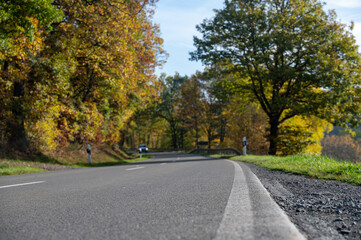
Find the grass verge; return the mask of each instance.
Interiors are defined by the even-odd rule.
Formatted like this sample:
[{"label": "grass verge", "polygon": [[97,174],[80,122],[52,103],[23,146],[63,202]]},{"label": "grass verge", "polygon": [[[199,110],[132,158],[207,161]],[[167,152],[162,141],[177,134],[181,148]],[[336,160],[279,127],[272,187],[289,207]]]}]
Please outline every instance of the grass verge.
[{"label": "grass verge", "polygon": [[57,154],[49,154],[49,155],[41,153],[30,155],[0,156],[0,176],[9,175],[25,174],[30,173],[43,172],[47,170],[53,170],[78,167],[99,167],[112,166],[130,163],[147,160],[153,156],[144,153],[140,159],[138,154],[130,154],[130,155],[123,151],[106,145],[98,147],[94,147],[92,150],[92,164],[89,166],[88,160],[88,156],[82,145],[75,146],[73,145]]},{"label": "grass verge", "polygon": [[252,163],[259,166],[269,168],[269,169],[282,171],[290,173],[299,174],[321,179],[333,180],[337,180],[359,185],[361,185],[361,164],[344,161],[340,161],[323,156],[299,155],[282,157],[274,156],[257,156],[253,155],[241,156],[232,156],[210,155],[213,157],[227,158],[232,160]]},{"label": "grass verge", "polygon": [[28,166],[15,166],[13,165],[0,163],[0,176],[12,175],[27,174],[32,173],[45,172],[46,170],[40,168]]}]

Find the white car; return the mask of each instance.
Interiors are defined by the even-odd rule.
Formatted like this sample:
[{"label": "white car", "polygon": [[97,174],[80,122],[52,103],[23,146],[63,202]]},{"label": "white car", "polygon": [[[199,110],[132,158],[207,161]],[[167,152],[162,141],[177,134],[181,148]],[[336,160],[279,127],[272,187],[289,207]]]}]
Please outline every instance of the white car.
[{"label": "white car", "polygon": [[148,152],[149,151],[148,147],[144,144],[140,144],[138,147],[139,153]]}]

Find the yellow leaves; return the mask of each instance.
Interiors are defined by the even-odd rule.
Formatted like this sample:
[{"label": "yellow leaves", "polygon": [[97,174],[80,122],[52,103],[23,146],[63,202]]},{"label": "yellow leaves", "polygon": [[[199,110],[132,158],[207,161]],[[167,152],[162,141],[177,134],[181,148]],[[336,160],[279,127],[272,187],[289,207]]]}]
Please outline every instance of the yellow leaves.
[{"label": "yellow leaves", "polygon": [[293,146],[295,149],[302,150],[302,152],[296,152],[299,153],[304,153],[311,154],[320,155],[322,151],[321,141],[324,137],[324,133],[331,131],[333,126],[328,122],[319,118],[312,116],[307,117],[303,116],[296,116],[283,123],[280,129],[287,131],[285,135],[281,132],[281,136],[283,136],[285,144],[287,145],[287,140],[289,143],[288,147]]},{"label": "yellow leaves", "polygon": [[[39,14],[35,15],[27,14],[21,16],[29,25],[18,24],[17,34],[8,37],[5,44],[6,48],[0,49],[0,59],[11,59],[11,65],[7,72],[6,81],[1,82],[1,94],[5,88],[9,93],[12,88],[12,82],[22,80],[26,81],[25,90],[26,129],[32,141],[39,149],[52,151],[61,145],[66,145],[68,141],[89,142],[99,142],[106,141],[112,143],[118,142],[120,138],[119,131],[131,118],[139,107],[144,107],[158,96],[159,86],[153,71],[158,64],[156,55],[161,53],[161,40],[158,35],[159,31],[156,26],[152,24],[147,8],[142,9],[137,1],[125,1],[119,0],[82,1],[66,0],[52,3],[58,6],[51,5],[51,0],[46,0],[50,5],[63,11],[65,16],[62,23],[54,25],[54,30],[49,34]],[[0,78],[3,79],[3,73],[0,71]],[[44,43],[45,33],[47,38]]]},{"label": "yellow leaves", "polygon": [[[57,119],[59,115],[60,110],[58,106],[54,105],[47,108],[46,111],[41,110],[41,118],[37,119],[38,120],[27,119],[26,123],[27,133],[30,140],[39,150],[44,151],[54,151],[58,146],[58,142],[57,140],[61,133],[57,125]],[[38,111],[40,109],[33,109]]]},{"label": "yellow leaves", "polygon": [[32,30],[30,32],[26,29],[20,26],[17,26],[17,31],[14,35],[10,36],[6,39],[7,45],[6,49],[0,49],[1,54],[2,58],[8,58],[15,59],[20,61],[24,61],[28,59],[29,55],[36,55],[43,47],[43,41],[42,30],[40,29],[39,22],[36,18],[32,17],[27,17],[24,19],[32,25],[29,28]]}]

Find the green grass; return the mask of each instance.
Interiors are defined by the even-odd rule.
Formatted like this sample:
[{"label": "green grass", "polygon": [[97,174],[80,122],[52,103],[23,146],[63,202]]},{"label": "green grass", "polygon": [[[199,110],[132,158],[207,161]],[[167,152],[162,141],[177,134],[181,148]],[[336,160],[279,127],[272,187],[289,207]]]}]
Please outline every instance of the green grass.
[{"label": "green grass", "polygon": [[14,165],[0,163],[0,176],[11,175],[27,174],[32,173],[45,172],[46,170],[40,168],[27,166],[12,166]]},{"label": "green grass", "polygon": [[252,163],[259,166],[269,168],[269,169],[282,171],[290,173],[299,174],[321,179],[338,180],[354,184],[361,185],[361,164],[344,161],[340,161],[323,156],[299,155],[282,157],[272,156],[257,156],[253,155],[241,156],[232,156],[210,155],[213,157],[227,158],[232,160]]},{"label": "green grass", "polygon": [[89,166],[87,154],[83,152],[77,151],[68,151],[63,154],[64,155],[59,157],[55,156],[48,156],[44,154],[39,154],[28,156],[24,159],[19,160],[18,158],[14,157],[6,157],[0,158],[0,176],[26,174],[30,173],[45,172],[46,170],[36,167],[30,166],[33,164],[45,164],[60,165],[74,167],[101,167],[112,166],[142,161],[143,161],[153,157],[148,154],[143,154],[141,159],[138,154],[128,155],[124,153],[119,151],[115,151],[108,147],[99,150],[92,154],[92,164]]}]

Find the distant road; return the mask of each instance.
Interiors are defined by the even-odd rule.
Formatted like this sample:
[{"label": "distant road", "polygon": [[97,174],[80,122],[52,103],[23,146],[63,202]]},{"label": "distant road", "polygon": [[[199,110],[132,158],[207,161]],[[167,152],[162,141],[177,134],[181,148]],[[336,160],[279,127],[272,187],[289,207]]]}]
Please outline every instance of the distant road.
[{"label": "distant road", "polygon": [[233,162],[193,155],[172,153],[151,153],[154,157],[148,161],[132,164],[111,167],[79,169],[28,175],[0,177],[0,239],[155,239],[304,239],[269,196],[257,179],[245,165]]}]

